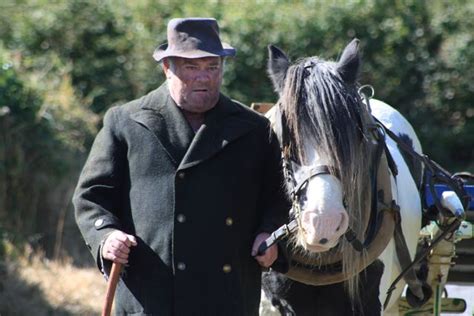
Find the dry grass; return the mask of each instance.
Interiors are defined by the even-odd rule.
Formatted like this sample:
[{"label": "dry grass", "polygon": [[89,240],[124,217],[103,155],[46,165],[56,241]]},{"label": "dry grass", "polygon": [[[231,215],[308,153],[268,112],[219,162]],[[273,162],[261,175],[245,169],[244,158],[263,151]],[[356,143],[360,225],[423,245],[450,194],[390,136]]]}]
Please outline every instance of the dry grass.
[{"label": "dry grass", "polygon": [[101,307],[105,296],[106,282],[97,270],[92,268],[82,269],[75,267],[69,262],[58,262],[46,260],[41,254],[22,256],[14,261],[8,260],[0,263],[0,316],[17,315],[100,315]]}]

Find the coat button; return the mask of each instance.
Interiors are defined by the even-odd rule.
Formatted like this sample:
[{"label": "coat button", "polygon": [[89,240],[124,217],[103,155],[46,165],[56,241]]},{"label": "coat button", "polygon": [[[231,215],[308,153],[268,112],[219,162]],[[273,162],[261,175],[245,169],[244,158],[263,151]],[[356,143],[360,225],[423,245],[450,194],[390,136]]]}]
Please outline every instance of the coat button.
[{"label": "coat button", "polygon": [[230,273],[232,270],[232,268],[230,264],[225,264],[222,269],[224,273]]},{"label": "coat button", "polygon": [[178,173],[178,178],[183,179],[184,179],[185,175],[185,172],[182,171]]},{"label": "coat button", "polygon": [[183,223],[187,220],[186,219],[185,215],[181,214],[178,214],[177,216],[177,220],[179,223]]},{"label": "coat button", "polygon": [[177,269],[183,271],[187,268],[186,267],[185,263],[181,262],[178,262],[177,265]]},{"label": "coat button", "polygon": [[233,224],[233,219],[231,217],[227,217],[225,220],[226,225],[228,226],[232,226]]},{"label": "coat button", "polygon": [[97,227],[100,227],[104,222],[104,220],[102,219],[97,219],[94,224],[96,228]]}]

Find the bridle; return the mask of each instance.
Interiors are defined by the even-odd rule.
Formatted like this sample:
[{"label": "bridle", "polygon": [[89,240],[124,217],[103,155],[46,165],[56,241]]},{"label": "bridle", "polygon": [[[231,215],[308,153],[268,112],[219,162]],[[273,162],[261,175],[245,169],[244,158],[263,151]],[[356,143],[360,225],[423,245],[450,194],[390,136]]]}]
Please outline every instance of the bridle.
[{"label": "bridle", "polygon": [[310,168],[306,175],[299,183],[296,179],[292,165],[297,163],[292,162],[285,154],[282,154],[283,168],[283,172],[287,183],[291,189],[290,192],[290,196],[292,204],[291,212],[294,212],[290,216],[298,219],[301,213],[302,206],[303,202],[302,200],[305,195],[309,181],[318,176],[327,174],[331,174],[329,167],[326,165],[316,165]]}]

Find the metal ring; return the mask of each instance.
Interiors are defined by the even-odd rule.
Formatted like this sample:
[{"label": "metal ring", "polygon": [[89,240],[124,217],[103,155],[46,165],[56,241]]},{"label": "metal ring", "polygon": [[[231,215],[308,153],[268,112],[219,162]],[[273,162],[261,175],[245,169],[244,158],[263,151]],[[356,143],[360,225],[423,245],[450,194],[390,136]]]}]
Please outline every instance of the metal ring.
[{"label": "metal ring", "polygon": [[[359,95],[363,94],[367,96],[370,99],[374,97],[375,93],[375,91],[372,85],[366,84],[367,85],[362,85],[358,90]],[[368,89],[371,92],[370,95],[367,95],[364,93],[363,92],[364,89]]]},{"label": "metal ring", "polygon": [[383,137],[384,140],[386,137],[386,131],[383,125],[379,123],[376,123],[377,129]]}]

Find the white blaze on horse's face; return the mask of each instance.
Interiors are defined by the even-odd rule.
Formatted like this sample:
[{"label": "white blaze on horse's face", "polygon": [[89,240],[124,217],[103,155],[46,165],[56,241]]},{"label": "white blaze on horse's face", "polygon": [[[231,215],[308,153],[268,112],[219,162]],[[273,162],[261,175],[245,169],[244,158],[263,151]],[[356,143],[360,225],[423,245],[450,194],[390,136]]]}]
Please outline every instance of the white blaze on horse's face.
[{"label": "white blaze on horse's face", "polygon": [[[341,183],[337,177],[329,174],[322,174],[316,176],[309,180],[306,191],[306,199],[300,216],[301,226],[301,230],[299,236],[299,241],[304,248],[312,252],[323,252],[335,247],[338,243],[340,237],[347,231],[349,220],[348,214],[343,204],[343,195]],[[303,166],[296,171],[295,176],[298,183],[305,180],[310,172],[312,166],[325,164],[317,159],[311,159],[313,160],[310,166]]]}]

